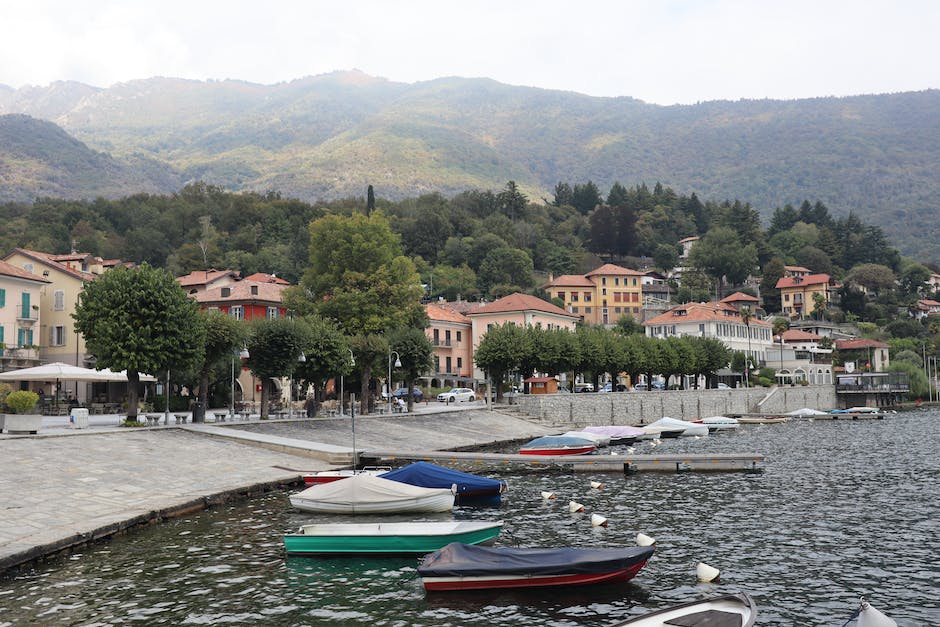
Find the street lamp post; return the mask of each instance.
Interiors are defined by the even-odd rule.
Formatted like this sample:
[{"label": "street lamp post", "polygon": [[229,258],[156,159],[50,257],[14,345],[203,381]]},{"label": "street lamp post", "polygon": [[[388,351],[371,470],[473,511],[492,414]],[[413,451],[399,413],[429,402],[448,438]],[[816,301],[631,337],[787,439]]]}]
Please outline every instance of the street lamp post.
[{"label": "street lamp post", "polygon": [[243,348],[239,351],[233,350],[232,354],[231,385],[230,408],[230,417],[234,418],[234,405],[235,383],[235,363],[236,359],[248,359],[250,355],[246,348]]},{"label": "street lamp post", "polygon": [[[339,415],[344,417],[344,376],[341,372],[340,387],[340,396],[339,400],[340,402]],[[351,364],[354,368],[355,364],[355,359],[352,350],[347,348],[347,350],[350,354],[351,360]]]},{"label": "street lamp post", "polygon": [[392,362],[391,357],[393,353],[397,357],[394,364],[396,368],[401,368],[402,364],[400,360],[400,356],[397,351],[391,350],[388,357],[388,377],[386,385],[387,389],[387,396],[388,412],[391,416],[391,407],[392,393],[391,389],[392,375]]},{"label": "street lamp post", "polygon": [[[289,404],[288,417],[291,418],[293,417],[293,394],[294,390],[293,377],[293,368],[290,373]],[[305,354],[301,352],[297,360],[298,363],[305,363],[306,359]]]}]

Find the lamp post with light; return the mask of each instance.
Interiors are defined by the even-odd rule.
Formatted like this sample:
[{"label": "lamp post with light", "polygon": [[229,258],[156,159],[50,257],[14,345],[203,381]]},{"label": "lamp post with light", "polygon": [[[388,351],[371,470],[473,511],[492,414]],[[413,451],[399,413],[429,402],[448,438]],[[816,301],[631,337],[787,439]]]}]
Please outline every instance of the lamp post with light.
[{"label": "lamp post with light", "polygon": [[[339,415],[342,416],[344,415],[344,376],[341,372],[340,385],[340,402]],[[355,368],[355,359],[352,350],[347,348],[346,350],[349,352],[351,360],[351,366]]]},{"label": "lamp post with light", "polygon": [[395,368],[401,368],[402,364],[400,360],[400,356],[397,351],[391,350],[388,356],[388,377],[386,385],[387,389],[387,396],[388,412],[390,416],[392,411],[391,405],[392,395],[391,385],[392,379],[392,362],[391,358],[393,353],[396,357],[394,364]]},{"label": "lamp post with light", "polygon": [[[291,418],[293,417],[293,394],[294,390],[293,375],[294,372],[292,368],[290,375],[289,402],[288,417]],[[302,351],[297,359],[297,363],[305,363],[306,359],[305,355]]]},{"label": "lamp post with light", "polygon": [[230,418],[234,419],[234,405],[235,383],[235,363],[236,359],[248,359],[250,355],[246,348],[243,348],[239,351],[233,350],[232,358],[231,379],[230,413]]}]

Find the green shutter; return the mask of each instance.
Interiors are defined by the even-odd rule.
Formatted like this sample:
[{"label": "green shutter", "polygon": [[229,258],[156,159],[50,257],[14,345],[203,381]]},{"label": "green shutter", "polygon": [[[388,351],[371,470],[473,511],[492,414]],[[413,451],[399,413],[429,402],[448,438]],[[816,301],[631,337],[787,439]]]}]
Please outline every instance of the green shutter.
[{"label": "green shutter", "polygon": [[4,328],[1,324],[0,326],[0,344],[3,344],[4,342]]},{"label": "green shutter", "polygon": [[4,307],[5,305],[5,289],[1,288],[0,289],[0,308]]},{"label": "green shutter", "polygon": [[30,318],[30,292],[23,292],[21,297],[22,309],[22,318]]}]

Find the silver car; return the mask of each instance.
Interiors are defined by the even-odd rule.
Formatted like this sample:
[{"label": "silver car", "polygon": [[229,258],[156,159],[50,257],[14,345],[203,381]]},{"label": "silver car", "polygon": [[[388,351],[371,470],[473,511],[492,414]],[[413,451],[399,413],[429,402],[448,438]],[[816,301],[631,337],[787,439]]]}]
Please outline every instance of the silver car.
[{"label": "silver car", "polygon": [[471,402],[475,400],[476,396],[474,391],[469,388],[453,388],[447,392],[442,393],[437,396],[437,401],[448,403],[463,401]]}]

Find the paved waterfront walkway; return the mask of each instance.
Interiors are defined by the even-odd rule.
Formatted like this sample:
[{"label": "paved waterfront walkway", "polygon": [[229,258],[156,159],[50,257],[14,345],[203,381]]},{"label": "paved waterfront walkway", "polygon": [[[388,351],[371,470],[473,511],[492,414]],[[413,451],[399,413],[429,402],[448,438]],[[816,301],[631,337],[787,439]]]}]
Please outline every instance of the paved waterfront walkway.
[{"label": "paved waterfront walkway", "polygon": [[[296,440],[302,448],[329,453],[351,449],[351,421],[346,418],[240,423],[228,426],[200,425],[126,429],[104,420],[78,431],[63,425],[44,425],[39,436],[0,436],[0,572],[16,564],[101,537],[105,537],[133,525],[200,508],[233,495],[296,482],[302,472],[331,468],[330,460],[260,448],[257,441],[280,442]],[[487,411],[478,406],[438,407],[439,414],[432,411],[378,418],[356,417],[357,447],[407,443],[410,449],[451,448],[542,435],[545,428],[515,417]],[[241,432],[239,439],[218,436],[235,431]]]}]

